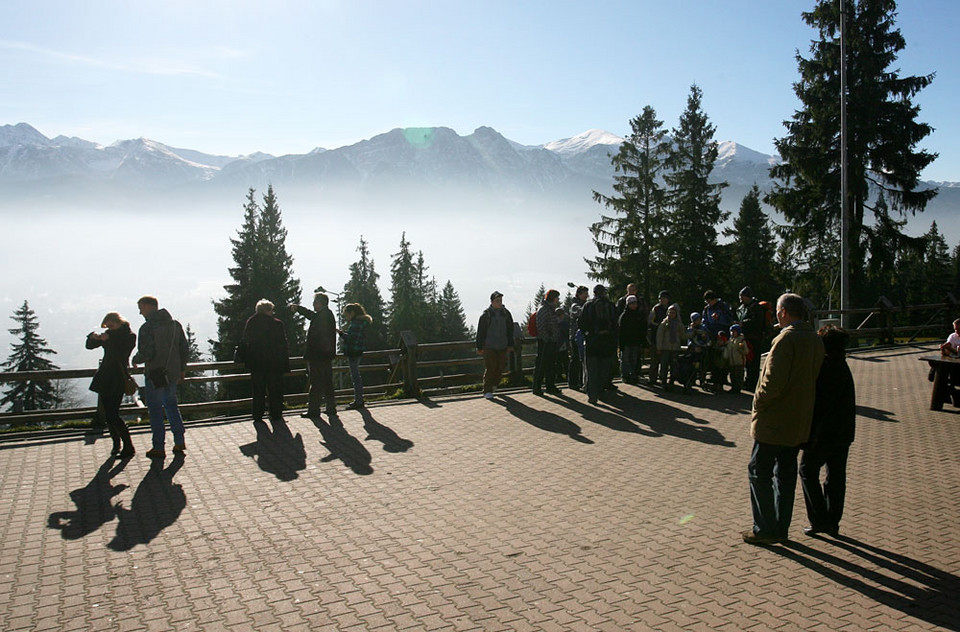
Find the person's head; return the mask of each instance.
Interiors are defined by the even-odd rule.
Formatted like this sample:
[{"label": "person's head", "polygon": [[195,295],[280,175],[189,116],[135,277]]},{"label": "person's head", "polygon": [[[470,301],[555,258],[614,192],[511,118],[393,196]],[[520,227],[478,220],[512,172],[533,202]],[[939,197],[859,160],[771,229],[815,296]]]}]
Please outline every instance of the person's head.
[{"label": "person's head", "polygon": [[691,326],[696,327],[700,325],[702,321],[702,315],[698,312],[692,312],[689,317]]},{"label": "person's head", "polygon": [[152,296],[146,295],[137,300],[138,312],[145,317],[146,317],[158,310],[158,299]]},{"label": "person's head", "polygon": [[631,282],[627,285],[626,290],[626,294],[629,296],[636,296],[638,289],[636,284]]},{"label": "person's head", "polygon": [[270,301],[266,299],[260,299],[257,303],[255,307],[255,313],[259,315],[262,314],[272,316],[275,308],[275,305]]},{"label": "person's head", "polygon": [[329,302],[329,298],[326,294],[321,292],[314,293],[313,303],[315,310],[319,311],[319,310],[327,308]]},{"label": "person's head", "polygon": [[114,330],[129,324],[118,312],[109,312],[103,317],[101,325],[102,328],[106,328],[110,330]]},{"label": "person's head", "polygon": [[807,310],[806,305],[802,297],[796,294],[790,293],[785,293],[778,298],[776,312],[777,320],[781,327],[785,326],[792,322],[805,319],[807,315]]},{"label": "person's head", "polygon": [[960,319],[956,319],[958,320],[953,321],[953,327],[955,332],[959,334],[960,334]]},{"label": "person's head", "polygon": [[747,304],[753,300],[753,291],[749,286],[745,286],[745,287],[741,289],[739,294],[739,298],[742,304]]},{"label": "person's head", "polygon": [[670,293],[665,290],[660,290],[658,297],[660,304],[665,306],[669,304],[670,300]]},{"label": "person's head", "polygon": [[546,293],[544,298],[545,302],[552,304],[556,303],[559,299],[560,293],[555,289],[549,289]]},{"label": "person's head", "polygon": [[626,302],[626,308],[635,311],[639,308],[639,301],[635,295],[628,295]]},{"label": "person's head", "polygon": [[713,306],[718,300],[717,296],[713,290],[708,290],[704,292],[703,298],[706,305]]},{"label": "person's head", "polygon": [[669,319],[674,319],[678,318],[679,314],[679,308],[677,304],[671,304],[668,308],[667,315]]},{"label": "person's head", "polygon": [[358,303],[348,303],[343,310],[343,315],[346,320],[352,320],[359,317],[365,317],[367,315],[363,307]]},{"label": "person's head", "polygon": [[593,293],[594,297],[599,298],[607,297],[607,290],[605,286],[601,284],[596,284],[593,289]]},{"label": "person's head", "polygon": [[575,295],[577,299],[582,301],[586,301],[589,296],[589,288],[582,285],[577,287]]},{"label": "person's head", "polygon": [[494,291],[490,296],[490,301],[491,305],[494,309],[498,309],[502,307],[503,303],[503,294],[498,291]]},{"label": "person's head", "polygon": [[[828,324],[820,328],[818,333],[823,343],[825,351],[827,356],[843,356],[850,337],[848,333],[843,329],[832,324]],[[960,319],[954,324],[960,323]]]},{"label": "person's head", "polygon": [[730,328],[730,337],[739,337],[742,333],[742,329],[741,325],[737,324],[733,324]]}]

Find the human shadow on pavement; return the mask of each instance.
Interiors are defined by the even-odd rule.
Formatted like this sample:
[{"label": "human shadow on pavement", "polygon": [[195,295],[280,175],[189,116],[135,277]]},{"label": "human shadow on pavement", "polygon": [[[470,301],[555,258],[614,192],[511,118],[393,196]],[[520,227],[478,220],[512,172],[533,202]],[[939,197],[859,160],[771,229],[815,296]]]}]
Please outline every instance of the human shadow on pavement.
[{"label": "human shadow on pavement", "polygon": [[414,442],[410,440],[402,438],[392,429],[376,421],[368,409],[362,407],[360,414],[364,421],[364,428],[367,432],[367,436],[365,440],[372,440],[382,442],[384,451],[394,453],[405,452],[414,446]]},{"label": "human shadow on pavement", "polygon": [[857,591],[867,597],[910,616],[950,630],[960,630],[960,610],[956,605],[956,598],[960,591],[960,580],[957,576],[906,556],[869,545],[841,534],[837,539],[817,538],[864,559],[863,565],[792,540],[781,547],[770,547],[771,550],[804,566],[843,586]]},{"label": "human shadow on pavement", "polygon": [[[614,391],[601,396],[599,407],[590,405],[564,395],[559,396],[568,408],[581,414],[586,419],[614,429],[635,432],[649,436],[670,436],[733,448],[735,443],[729,441],[716,429],[707,425],[691,425],[707,423],[683,410],[660,401],[642,400],[622,391]],[[611,423],[611,418],[617,419],[617,423]],[[615,412],[606,413],[605,408]],[[629,424],[633,430],[626,430]]]},{"label": "human shadow on pavement", "polygon": [[60,530],[62,539],[73,540],[81,538],[99,529],[102,525],[115,519],[117,507],[111,500],[129,486],[125,485],[113,485],[111,479],[124,469],[129,460],[118,461],[110,457],[102,464],[97,473],[86,486],[71,491],[69,495],[77,508],[73,511],[52,512],[48,517],[48,528]]},{"label": "human shadow on pavement", "polygon": [[254,459],[259,467],[265,472],[272,473],[279,481],[291,481],[298,478],[298,471],[306,469],[306,454],[303,439],[300,433],[294,436],[284,419],[271,421],[272,429],[264,421],[255,421],[253,425],[256,431],[257,440],[239,447],[240,451],[246,456]]},{"label": "human shadow on pavement", "polygon": [[360,441],[348,433],[337,416],[332,416],[329,423],[318,417],[312,420],[320,432],[322,437],[321,443],[330,453],[320,460],[325,463],[330,461],[339,460],[358,475],[369,475],[374,471],[371,465],[372,458],[370,454]]},{"label": "human shadow on pavement", "polygon": [[166,528],[176,522],[186,505],[186,497],[182,486],[173,482],[174,476],[183,465],[185,459],[183,453],[176,453],[169,466],[164,469],[162,460],[154,459],[149,470],[139,484],[132,499],[130,509],[126,509],[118,504],[116,509],[118,521],[116,536],[107,546],[114,551],[127,551],[139,544],[148,544]]},{"label": "human shadow on pavement", "polygon": [[524,422],[544,431],[565,435],[578,442],[586,444],[593,444],[594,442],[588,438],[583,436],[581,427],[575,423],[557,414],[532,408],[508,396],[502,396],[491,401],[504,407],[511,415]]},{"label": "human shadow on pavement", "polygon": [[857,416],[893,423],[899,423],[899,419],[896,419],[893,412],[874,408],[868,406],[858,405],[856,407],[856,412]]}]

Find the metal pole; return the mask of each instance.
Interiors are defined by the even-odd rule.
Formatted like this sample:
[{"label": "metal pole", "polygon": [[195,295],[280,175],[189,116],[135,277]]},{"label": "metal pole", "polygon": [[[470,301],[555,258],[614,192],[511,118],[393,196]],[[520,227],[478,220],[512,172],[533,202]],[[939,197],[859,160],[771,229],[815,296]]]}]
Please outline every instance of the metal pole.
[{"label": "metal pole", "polygon": [[845,36],[847,17],[847,0],[839,0],[840,4],[840,134],[841,156],[841,221],[840,292],[841,326],[845,328],[849,327],[849,316],[843,311],[851,308],[850,299],[850,249],[849,245],[850,223],[850,212],[848,196],[847,117],[847,68]]}]

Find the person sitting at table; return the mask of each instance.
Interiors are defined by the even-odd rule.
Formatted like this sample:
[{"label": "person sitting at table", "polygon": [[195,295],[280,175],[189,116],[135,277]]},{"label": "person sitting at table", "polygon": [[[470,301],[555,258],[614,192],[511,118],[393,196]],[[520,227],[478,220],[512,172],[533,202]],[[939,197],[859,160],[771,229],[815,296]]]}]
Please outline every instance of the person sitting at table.
[{"label": "person sitting at table", "polygon": [[947,339],[941,346],[941,352],[944,357],[956,357],[960,356],[960,318],[952,322],[954,330]]}]

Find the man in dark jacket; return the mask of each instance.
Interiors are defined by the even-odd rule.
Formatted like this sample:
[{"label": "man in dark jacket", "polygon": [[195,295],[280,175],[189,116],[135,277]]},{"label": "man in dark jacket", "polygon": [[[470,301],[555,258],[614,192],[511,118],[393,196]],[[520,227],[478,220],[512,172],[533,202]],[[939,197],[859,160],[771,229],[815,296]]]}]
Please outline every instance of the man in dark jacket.
[{"label": "man in dark jacket", "polygon": [[251,374],[252,402],[252,414],[254,422],[263,422],[266,394],[269,393],[269,415],[272,422],[283,418],[283,375],[290,371],[288,343],[283,323],[274,316],[274,304],[266,299],[262,299],[256,304],[255,313],[246,322],[242,338],[243,350],[243,362]]},{"label": "man in dark jacket", "polygon": [[326,294],[316,292],[313,302],[314,312],[297,304],[289,306],[310,322],[304,356],[308,366],[309,382],[308,409],[301,417],[319,417],[321,412],[321,403],[325,403],[325,412],[331,416],[336,416],[336,405],[332,369],[332,362],[336,355],[337,326],[335,317],[329,307],[329,299]]},{"label": "man in dark jacket", "polygon": [[[853,378],[845,359],[845,350],[849,335],[841,329],[829,324],[819,330],[826,354],[817,381],[813,418],[809,441],[804,447],[799,470],[809,523],[803,532],[808,535],[827,533],[836,537],[843,511],[846,486],[846,467],[849,449],[855,434],[856,398]],[[825,481],[821,486],[820,471],[825,465],[826,471]]]},{"label": "man in dark jacket", "polygon": [[585,304],[580,318],[580,329],[584,332],[587,376],[586,389],[589,403],[596,404],[600,394],[604,389],[609,380],[613,361],[616,356],[618,341],[618,328],[616,307],[607,297],[606,287],[598,284],[593,288],[594,298]]},{"label": "man in dark jacket", "polygon": [[568,386],[575,390],[581,390],[584,385],[584,369],[585,363],[583,335],[579,328],[579,321],[583,307],[589,297],[589,289],[584,286],[578,286],[570,307],[569,329],[570,361],[568,372]]},{"label": "man in dark jacket", "polygon": [[657,349],[657,333],[659,326],[667,316],[671,298],[669,292],[665,290],[660,290],[658,297],[658,303],[651,309],[647,319],[648,327],[648,340],[651,353],[651,359],[649,371],[649,382],[652,385],[657,383],[657,373],[660,362],[660,358]]},{"label": "man in dark jacket", "polygon": [[744,388],[749,391],[755,390],[760,374],[761,351],[760,346],[762,340],[766,316],[764,310],[754,296],[750,287],[744,287],[740,292],[739,297],[741,304],[737,312],[737,320],[741,326],[743,335],[750,347],[752,353],[746,364],[746,375]]},{"label": "man in dark jacket", "polygon": [[492,399],[494,391],[499,384],[506,365],[508,353],[514,348],[514,325],[511,313],[503,306],[502,293],[496,291],[491,294],[489,307],[482,313],[478,323],[476,343],[478,353],[484,357],[485,369],[483,380],[483,393],[485,398]]},{"label": "man in dark jacket", "polygon": [[532,392],[536,395],[541,395],[543,391],[542,384],[546,383],[546,392],[555,394],[560,392],[556,385],[557,350],[561,337],[556,310],[559,303],[559,291],[551,289],[545,293],[544,300],[536,314],[537,334],[537,343],[538,349],[534,371]]}]

